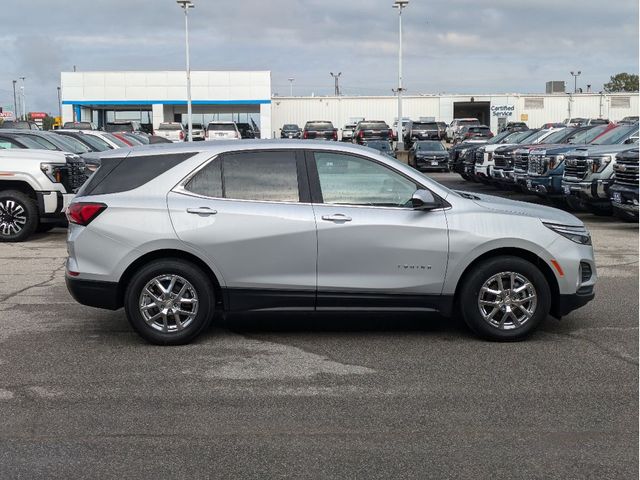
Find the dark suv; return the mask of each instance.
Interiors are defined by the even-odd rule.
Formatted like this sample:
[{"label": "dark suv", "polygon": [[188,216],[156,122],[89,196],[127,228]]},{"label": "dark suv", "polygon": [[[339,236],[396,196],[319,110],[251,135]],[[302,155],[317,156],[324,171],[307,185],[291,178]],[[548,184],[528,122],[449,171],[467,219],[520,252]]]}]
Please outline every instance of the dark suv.
[{"label": "dark suv", "polygon": [[610,187],[609,192],[614,214],[619,217],[625,219],[638,221],[639,213],[639,175],[640,165],[638,148],[617,154],[615,163],[613,167],[615,174],[615,179],[614,184]]},{"label": "dark suv", "polygon": [[406,141],[407,144],[411,144],[416,141],[425,140],[440,140],[441,134],[440,129],[437,122],[412,122]]},{"label": "dark suv", "polygon": [[357,125],[354,131],[354,143],[362,144],[368,141],[375,140],[385,140],[390,141],[392,138],[392,132],[389,126],[383,121],[360,121]]},{"label": "dark suv", "polygon": [[300,127],[296,124],[284,124],[281,130],[280,137],[282,138],[299,139],[301,136],[301,131]]},{"label": "dark suv", "polygon": [[324,140],[337,141],[337,130],[330,121],[310,121],[305,124],[303,131],[302,138],[307,139]]}]

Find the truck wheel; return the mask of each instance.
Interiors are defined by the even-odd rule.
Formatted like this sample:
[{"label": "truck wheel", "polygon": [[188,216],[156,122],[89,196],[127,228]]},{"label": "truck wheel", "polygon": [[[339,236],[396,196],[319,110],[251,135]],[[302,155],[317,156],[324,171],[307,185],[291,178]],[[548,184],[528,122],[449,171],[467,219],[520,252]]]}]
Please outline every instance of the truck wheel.
[{"label": "truck wheel", "polygon": [[466,277],[457,298],[465,322],[475,333],[484,338],[499,341],[516,341],[525,338],[546,318],[550,310],[551,294],[549,286],[542,272],[532,263],[519,257],[511,256],[502,256],[482,261]]},{"label": "truck wheel", "polygon": [[20,191],[9,190],[0,192],[0,242],[20,242],[25,240],[33,234],[39,222],[38,211],[35,201],[27,195]]},{"label": "truck wheel", "polygon": [[179,345],[191,342],[210,324],[214,313],[215,297],[212,282],[202,270],[189,262],[177,259],[165,259],[151,262],[136,272],[126,288],[124,302],[125,310],[130,324],[138,334],[151,343],[162,345]]}]

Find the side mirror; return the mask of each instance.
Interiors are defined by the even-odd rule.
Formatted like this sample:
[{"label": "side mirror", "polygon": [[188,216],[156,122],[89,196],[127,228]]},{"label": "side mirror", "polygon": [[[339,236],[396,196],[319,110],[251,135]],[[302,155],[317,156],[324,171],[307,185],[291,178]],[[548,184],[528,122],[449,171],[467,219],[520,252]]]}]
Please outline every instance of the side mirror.
[{"label": "side mirror", "polygon": [[431,191],[420,189],[415,191],[411,198],[411,202],[413,209],[418,210],[430,210],[438,208],[441,206],[439,202],[437,202]]}]

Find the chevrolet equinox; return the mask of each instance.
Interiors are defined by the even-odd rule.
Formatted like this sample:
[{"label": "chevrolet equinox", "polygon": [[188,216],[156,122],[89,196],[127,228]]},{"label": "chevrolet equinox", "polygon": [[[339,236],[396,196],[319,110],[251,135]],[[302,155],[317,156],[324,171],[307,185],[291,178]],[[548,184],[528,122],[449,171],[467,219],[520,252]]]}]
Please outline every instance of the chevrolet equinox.
[{"label": "chevrolet equinox", "polygon": [[73,297],[84,305],[114,310],[124,307],[131,326],[150,343],[183,345],[198,336],[210,323],[216,311],[299,310],[408,310],[437,311],[446,316],[459,315],[482,338],[507,341],[525,338],[550,314],[559,318],[593,299],[596,274],[590,235],[578,218],[557,209],[493,197],[450,190],[408,166],[374,150],[354,145],[320,142],[275,140],[157,145],[106,153],[98,169],[79,191],[67,210],[69,223],[66,283]]}]

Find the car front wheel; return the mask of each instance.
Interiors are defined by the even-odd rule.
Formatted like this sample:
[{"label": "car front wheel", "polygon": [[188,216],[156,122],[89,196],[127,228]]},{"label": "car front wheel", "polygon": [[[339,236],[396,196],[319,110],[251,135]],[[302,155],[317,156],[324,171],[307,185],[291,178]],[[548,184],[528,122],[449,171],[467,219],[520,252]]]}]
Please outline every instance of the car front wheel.
[{"label": "car front wheel", "polygon": [[128,319],[134,330],[149,342],[162,345],[179,345],[188,343],[198,336],[210,323],[214,312],[215,298],[212,282],[202,270],[189,262],[176,259],[155,261],[143,267],[134,274],[125,292],[125,308]]},{"label": "car front wheel", "polygon": [[549,286],[542,272],[532,263],[519,257],[511,256],[503,256],[486,260],[475,266],[465,280],[458,299],[464,320],[473,331],[483,338],[500,341],[516,341],[526,337],[546,318],[550,310],[551,294]]}]

